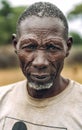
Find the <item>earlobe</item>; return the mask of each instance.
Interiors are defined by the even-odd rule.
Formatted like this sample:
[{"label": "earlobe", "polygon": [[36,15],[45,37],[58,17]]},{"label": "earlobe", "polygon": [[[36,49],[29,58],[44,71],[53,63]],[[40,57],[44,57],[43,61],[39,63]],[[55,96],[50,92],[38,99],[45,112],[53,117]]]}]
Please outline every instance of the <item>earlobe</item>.
[{"label": "earlobe", "polygon": [[16,49],[17,42],[17,38],[16,34],[12,34],[12,42],[15,49]]},{"label": "earlobe", "polygon": [[67,41],[67,49],[66,58],[69,54],[69,52],[72,46],[73,40],[72,36],[71,38],[70,36]]}]

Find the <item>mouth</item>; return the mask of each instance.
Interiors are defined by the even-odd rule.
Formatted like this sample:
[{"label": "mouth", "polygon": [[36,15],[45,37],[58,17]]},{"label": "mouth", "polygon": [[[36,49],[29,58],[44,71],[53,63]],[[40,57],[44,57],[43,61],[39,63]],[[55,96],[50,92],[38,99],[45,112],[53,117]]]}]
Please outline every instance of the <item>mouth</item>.
[{"label": "mouth", "polygon": [[48,74],[31,74],[30,76],[33,81],[41,83],[49,82],[50,78],[50,75]]}]

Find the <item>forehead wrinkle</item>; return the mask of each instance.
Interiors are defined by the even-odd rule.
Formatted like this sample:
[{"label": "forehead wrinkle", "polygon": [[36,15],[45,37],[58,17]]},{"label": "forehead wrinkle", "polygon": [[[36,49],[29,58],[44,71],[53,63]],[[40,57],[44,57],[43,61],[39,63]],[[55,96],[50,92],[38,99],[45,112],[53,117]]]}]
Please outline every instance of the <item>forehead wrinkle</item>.
[{"label": "forehead wrinkle", "polygon": [[52,30],[53,29],[48,29],[44,28],[40,29],[42,28],[36,28],[38,29],[34,28],[32,29],[29,30],[29,31],[37,36],[37,38],[39,38],[43,39],[47,37],[50,33]]},{"label": "forehead wrinkle", "polygon": [[[38,39],[36,38],[46,38],[50,35],[54,36],[58,37],[56,36],[61,36],[61,34],[63,38],[63,35],[61,33],[61,31],[63,31],[60,27],[60,31],[61,30],[60,32],[57,28],[49,28],[51,29],[43,28],[31,28],[33,29],[29,28],[26,33],[26,35],[25,33],[26,37],[30,37]],[[23,32],[22,31],[22,33],[23,33]]]},{"label": "forehead wrinkle", "polygon": [[60,39],[60,41],[64,40],[62,35],[60,34],[62,33],[58,33],[60,32],[56,30],[58,29],[50,28],[51,29],[43,28],[31,28],[33,29],[29,28],[27,32],[25,33],[27,34],[22,35],[19,41],[20,41],[20,42],[24,40],[28,40],[31,39],[35,41],[39,44],[42,45],[46,43],[44,42],[49,42],[50,40],[54,40],[59,41]]},{"label": "forehead wrinkle", "polygon": [[61,20],[57,18],[50,18],[52,17],[46,18],[48,17],[40,18],[35,17],[31,17],[29,18],[27,20],[27,18],[23,21],[21,22],[20,27],[20,31],[23,31],[24,29],[24,32],[26,28],[26,30],[33,29],[37,28],[36,29],[38,28],[41,29],[45,29],[43,28],[47,29],[54,28],[58,28],[59,29],[60,28],[65,29],[65,28]]}]

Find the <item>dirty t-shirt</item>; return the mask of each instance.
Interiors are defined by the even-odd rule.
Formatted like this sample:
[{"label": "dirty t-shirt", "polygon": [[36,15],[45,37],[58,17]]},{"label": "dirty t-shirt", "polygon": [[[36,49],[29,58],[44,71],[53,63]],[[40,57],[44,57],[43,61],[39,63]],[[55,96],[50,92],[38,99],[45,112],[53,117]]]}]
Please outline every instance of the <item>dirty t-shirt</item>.
[{"label": "dirty t-shirt", "polygon": [[20,82],[3,87],[0,87],[0,130],[82,130],[82,86],[78,83],[75,82],[71,80],[69,84],[65,90],[56,96],[50,98],[40,99],[33,98],[29,96],[26,88],[27,84],[27,81],[25,80]]}]

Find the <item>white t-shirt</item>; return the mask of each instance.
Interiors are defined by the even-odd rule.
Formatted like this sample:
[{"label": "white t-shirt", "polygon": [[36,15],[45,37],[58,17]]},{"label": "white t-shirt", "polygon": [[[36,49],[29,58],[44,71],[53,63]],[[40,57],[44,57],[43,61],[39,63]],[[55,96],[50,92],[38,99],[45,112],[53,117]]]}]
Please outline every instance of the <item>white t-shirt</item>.
[{"label": "white t-shirt", "polygon": [[5,87],[0,87],[0,130],[82,130],[82,85],[81,85],[78,83],[71,80],[69,84],[65,90],[56,96],[50,98],[40,99],[33,98],[28,95],[26,87],[27,83],[27,81],[25,80],[14,84],[9,85]]}]

